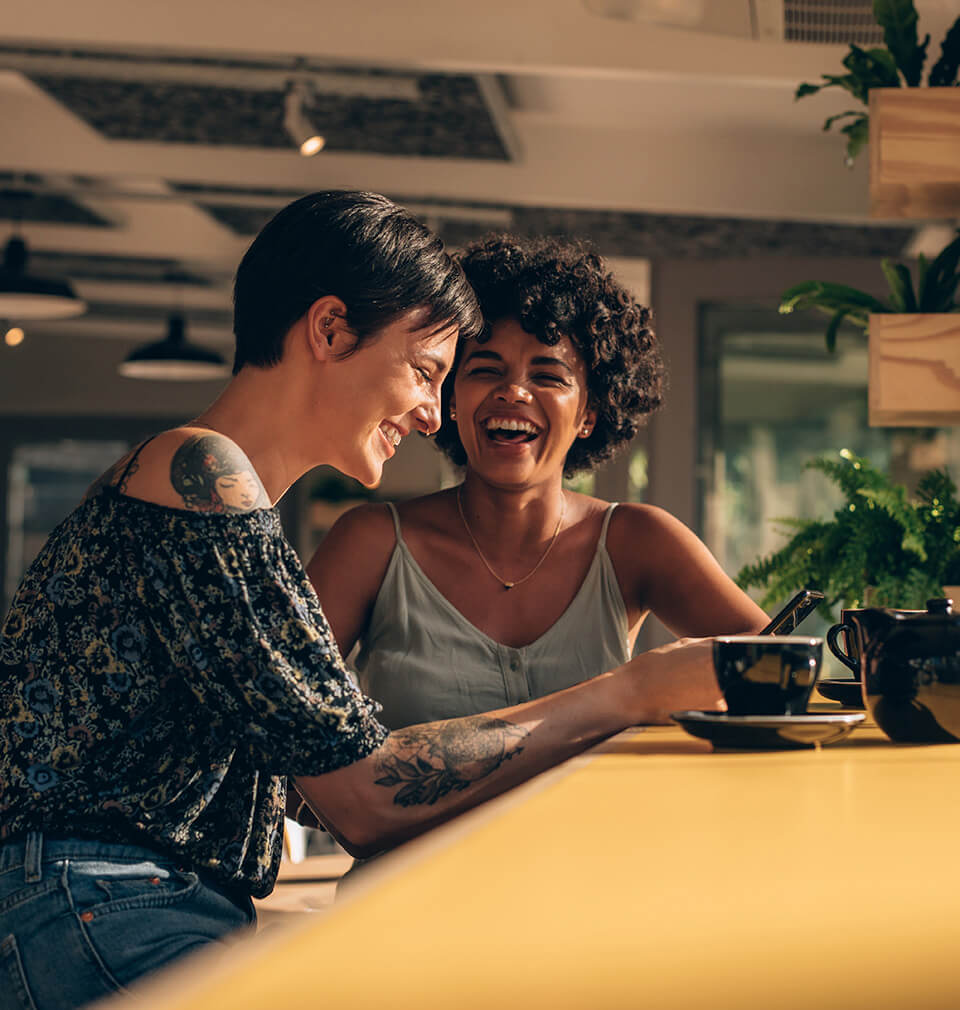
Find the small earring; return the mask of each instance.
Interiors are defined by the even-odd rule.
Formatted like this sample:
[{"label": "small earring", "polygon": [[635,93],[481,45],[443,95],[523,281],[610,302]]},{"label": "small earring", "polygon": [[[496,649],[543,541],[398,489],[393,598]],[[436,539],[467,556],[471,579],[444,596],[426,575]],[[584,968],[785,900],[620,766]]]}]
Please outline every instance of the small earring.
[{"label": "small earring", "polygon": [[322,326],[327,327],[331,327],[334,321],[332,317],[325,317],[322,322]]},{"label": "small earring", "polygon": [[581,429],[580,433],[580,437],[584,438],[588,437],[591,433],[590,427],[585,425]]},{"label": "small earring", "polygon": [[456,420],[457,416],[456,409],[453,407],[451,407],[449,412],[451,421],[452,420]]}]

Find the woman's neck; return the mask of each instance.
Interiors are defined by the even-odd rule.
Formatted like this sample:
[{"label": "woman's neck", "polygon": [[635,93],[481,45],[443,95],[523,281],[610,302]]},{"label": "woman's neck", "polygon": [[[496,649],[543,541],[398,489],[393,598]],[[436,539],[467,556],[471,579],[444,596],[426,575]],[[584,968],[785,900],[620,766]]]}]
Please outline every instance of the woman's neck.
[{"label": "woman's neck", "polygon": [[217,399],[195,419],[195,423],[229,437],[244,451],[257,473],[273,505],[298,478],[322,461],[308,459],[301,442],[304,425],[296,406],[296,394],[283,382],[279,369],[258,369],[247,368],[234,377]]},{"label": "woman's neck", "polygon": [[461,506],[470,531],[478,541],[489,560],[512,560],[524,551],[540,547],[553,536],[564,510],[565,494],[560,477],[554,482],[520,490],[497,488],[482,481],[468,471],[459,493]]}]

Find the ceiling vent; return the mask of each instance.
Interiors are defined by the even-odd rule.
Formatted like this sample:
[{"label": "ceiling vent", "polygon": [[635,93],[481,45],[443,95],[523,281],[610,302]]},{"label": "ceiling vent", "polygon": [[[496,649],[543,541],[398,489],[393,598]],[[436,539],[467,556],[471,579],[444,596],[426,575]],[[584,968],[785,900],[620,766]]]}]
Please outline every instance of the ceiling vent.
[{"label": "ceiling vent", "polygon": [[874,21],[873,0],[581,0],[590,13],[606,18],[675,27],[704,33],[761,40],[824,44],[856,44],[865,46],[882,45],[883,31]]},{"label": "ceiling vent", "polygon": [[[783,40],[794,42],[844,44],[854,43],[863,47],[879,46],[883,44],[883,29],[875,22],[872,0],[783,0],[782,6]],[[767,6],[758,2],[758,8]]]}]

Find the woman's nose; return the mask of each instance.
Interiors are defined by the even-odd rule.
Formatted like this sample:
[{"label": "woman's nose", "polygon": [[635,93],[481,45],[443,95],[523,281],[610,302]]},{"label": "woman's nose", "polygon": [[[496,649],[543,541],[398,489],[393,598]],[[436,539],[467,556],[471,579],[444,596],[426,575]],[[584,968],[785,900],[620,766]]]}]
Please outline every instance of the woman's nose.
[{"label": "woman's nose", "polygon": [[420,405],[414,413],[415,420],[420,431],[427,435],[432,435],[439,429],[441,422],[440,395],[438,390],[428,401]]},{"label": "woman's nose", "polygon": [[505,381],[494,392],[495,397],[506,402],[529,402],[531,395],[526,386],[516,381]]}]

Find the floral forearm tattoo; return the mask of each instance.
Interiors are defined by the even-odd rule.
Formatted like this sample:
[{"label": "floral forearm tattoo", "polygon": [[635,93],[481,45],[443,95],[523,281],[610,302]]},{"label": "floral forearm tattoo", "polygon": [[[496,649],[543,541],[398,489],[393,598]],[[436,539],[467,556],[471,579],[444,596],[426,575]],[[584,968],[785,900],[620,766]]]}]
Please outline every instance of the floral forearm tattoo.
[{"label": "floral forearm tattoo", "polygon": [[521,742],[530,734],[527,729],[501,719],[484,716],[471,716],[431,726],[416,726],[392,732],[376,757],[377,785],[391,788],[399,786],[393,801],[399,806],[431,805],[453,791],[461,791],[492,773],[523,750]]},{"label": "floral forearm tattoo", "polygon": [[171,462],[171,481],[174,488],[182,497],[185,507],[197,511],[240,514],[271,505],[268,497],[253,466],[243,452],[230,439],[215,433],[189,437],[175,453]]}]

